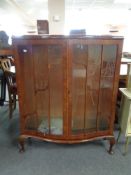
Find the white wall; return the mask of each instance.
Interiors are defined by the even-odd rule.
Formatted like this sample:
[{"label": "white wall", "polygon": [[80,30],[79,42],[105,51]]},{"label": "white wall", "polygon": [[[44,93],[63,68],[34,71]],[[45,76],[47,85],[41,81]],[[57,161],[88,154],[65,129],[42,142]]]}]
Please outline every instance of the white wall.
[{"label": "white wall", "polygon": [[[49,18],[48,16],[49,24],[49,33],[52,34],[64,34],[64,30],[65,14],[65,0],[48,0],[48,10]],[[58,18],[58,22],[57,20]],[[57,19],[54,19],[55,18]]]}]

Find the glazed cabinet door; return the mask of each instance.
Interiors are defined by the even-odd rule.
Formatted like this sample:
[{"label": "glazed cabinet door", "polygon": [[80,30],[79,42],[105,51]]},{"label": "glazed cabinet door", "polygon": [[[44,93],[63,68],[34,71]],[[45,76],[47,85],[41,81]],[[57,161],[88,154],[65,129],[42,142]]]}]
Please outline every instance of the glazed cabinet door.
[{"label": "glazed cabinet door", "polygon": [[69,48],[69,83],[68,81],[69,87],[69,111],[68,115],[70,116],[70,125],[69,132],[73,135],[83,135],[91,133],[95,133],[109,130],[111,126],[111,118],[113,114],[112,102],[115,101],[113,95],[115,71],[117,47],[110,42],[105,45],[100,43],[104,43],[99,40],[99,45],[97,41],[85,40],[79,40],[75,39],[70,41]]},{"label": "glazed cabinet door", "polygon": [[113,125],[115,114],[115,104],[117,92],[118,84],[116,84],[119,80],[119,74],[118,67],[119,69],[118,63],[120,59],[116,59],[118,58],[118,46],[119,45],[108,42],[110,43],[106,45],[106,44],[102,46],[102,52],[101,59],[102,57],[101,72],[100,82],[99,95],[98,114],[98,130],[105,131],[111,129],[112,129],[113,132]]},{"label": "glazed cabinet door", "polygon": [[24,132],[34,133],[44,135],[54,135],[61,136],[65,134],[66,130],[64,126],[64,122],[66,118],[66,100],[65,102],[66,96],[66,61],[65,57],[66,53],[66,46],[65,42],[55,41],[46,41],[46,39],[43,43],[32,45],[21,45],[18,47],[19,53],[19,59],[17,65],[22,67],[18,72],[18,76],[22,78],[18,81],[19,89],[21,117],[21,131]]}]

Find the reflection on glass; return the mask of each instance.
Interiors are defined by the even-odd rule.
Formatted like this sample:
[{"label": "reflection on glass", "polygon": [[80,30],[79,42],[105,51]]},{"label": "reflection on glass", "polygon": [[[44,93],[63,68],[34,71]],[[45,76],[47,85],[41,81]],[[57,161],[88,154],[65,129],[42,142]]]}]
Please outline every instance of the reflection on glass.
[{"label": "reflection on glass", "polygon": [[[61,47],[56,45],[48,46],[34,45],[32,51],[33,51],[32,56],[33,57],[27,58],[33,60],[31,63],[32,69],[34,69],[34,77],[33,84],[30,84],[27,80],[27,88],[31,90],[31,87],[36,87],[31,92],[33,97],[35,97],[34,101],[33,102],[33,106],[30,107],[32,114],[33,112],[33,117],[28,116],[26,122],[27,129],[31,129],[36,130],[45,134],[62,135],[63,133],[63,88],[64,90],[63,83],[63,59],[62,55],[63,53]],[[32,75],[31,78],[33,77]]]},{"label": "reflection on glass", "polygon": [[49,86],[48,69],[48,61],[47,52],[47,48],[46,46],[42,46],[38,45],[33,47],[34,65],[34,71],[35,81],[34,79],[35,85],[35,94],[37,114],[37,130],[40,132],[47,134],[49,133]]},{"label": "reflection on glass", "polygon": [[103,47],[103,56],[102,54],[103,61],[101,74],[100,89],[99,106],[100,111],[99,116],[99,130],[105,130],[109,129],[110,123],[109,123],[112,113],[112,105],[111,107],[113,96],[112,92],[113,90],[113,83],[115,71],[116,53],[117,49],[116,45],[107,45]]},{"label": "reflection on glass", "polygon": [[85,66],[79,65],[75,65],[74,63],[73,68],[73,73],[72,90],[72,129],[73,133],[82,132],[83,132],[84,126],[84,112],[85,96],[85,83],[86,71],[84,67]]},{"label": "reflection on glass", "polygon": [[98,96],[99,80],[100,74],[101,54],[101,45],[94,45],[78,44],[73,46],[73,55],[72,78],[72,126],[72,130],[73,134],[83,133],[92,130],[96,131],[97,125],[97,112]]},{"label": "reflection on glass", "polygon": [[62,135],[63,133],[63,98],[64,100],[63,93],[63,88],[64,90],[63,83],[64,85],[63,76],[63,69],[64,71],[63,63],[62,50],[61,46],[50,46],[48,51],[48,55],[49,73],[50,95],[50,129],[50,133],[54,135]]},{"label": "reflection on glass", "polygon": [[[73,46],[72,53],[73,57],[72,58],[72,110],[72,134],[85,133],[90,131],[107,130],[109,127],[109,123],[112,112],[111,104],[113,96],[112,97],[114,75],[115,75],[116,49],[117,49],[115,45],[98,45],[74,44]],[[102,65],[102,70],[101,68]]]}]

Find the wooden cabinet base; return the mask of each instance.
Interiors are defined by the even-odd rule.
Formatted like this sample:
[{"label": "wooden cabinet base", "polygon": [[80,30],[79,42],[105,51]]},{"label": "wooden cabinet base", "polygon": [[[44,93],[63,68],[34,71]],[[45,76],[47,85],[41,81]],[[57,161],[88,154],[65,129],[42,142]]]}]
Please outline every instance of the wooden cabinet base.
[{"label": "wooden cabinet base", "polygon": [[31,138],[39,139],[44,141],[58,143],[63,144],[67,143],[69,144],[73,144],[87,142],[97,140],[104,139],[109,140],[109,150],[107,150],[108,153],[112,155],[113,153],[114,155],[113,147],[115,144],[115,137],[110,135],[104,136],[102,136],[84,139],[82,140],[80,139],[66,140],[65,139],[61,140],[63,139],[51,138],[48,136],[44,138],[43,136],[41,137],[42,136],[37,136],[29,135],[25,134],[27,135],[22,135],[20,136],[18,142],[19,140],[19,152],[25,152],[25,139],[29,139],[28,140],[29,145],[32,145],[32,141]]},{"label": "wooden cabinet base", "polygon": [[109,138],[110,145],[109,152],[108,150],[109,154],[114,154],[113,149],[114,144],[115,146],[115,138],[113,137],[111,138]]}]

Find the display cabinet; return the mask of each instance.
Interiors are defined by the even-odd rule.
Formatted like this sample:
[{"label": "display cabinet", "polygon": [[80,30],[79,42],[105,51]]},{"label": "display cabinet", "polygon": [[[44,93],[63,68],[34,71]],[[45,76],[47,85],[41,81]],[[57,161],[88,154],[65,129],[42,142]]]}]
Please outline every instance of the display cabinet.
[{"label": "display cabinet", "polygon": [[118,85],[120,65],[122,51],[123,37],[101,36],[67,36],[43,35],[41,36],[36,35],[32,36],[13,37],[13,44],[15,51],[16,67],[20,112],[20,139],[21,150],[24,150],[24,142],[25,138],[31,137],[59,143],[77,143],[100,138],[107,138],[110,142],[109,152],[112,153],[112,146],[114,145],[115,141],[113,133],[114,126],[115,108]]}]

